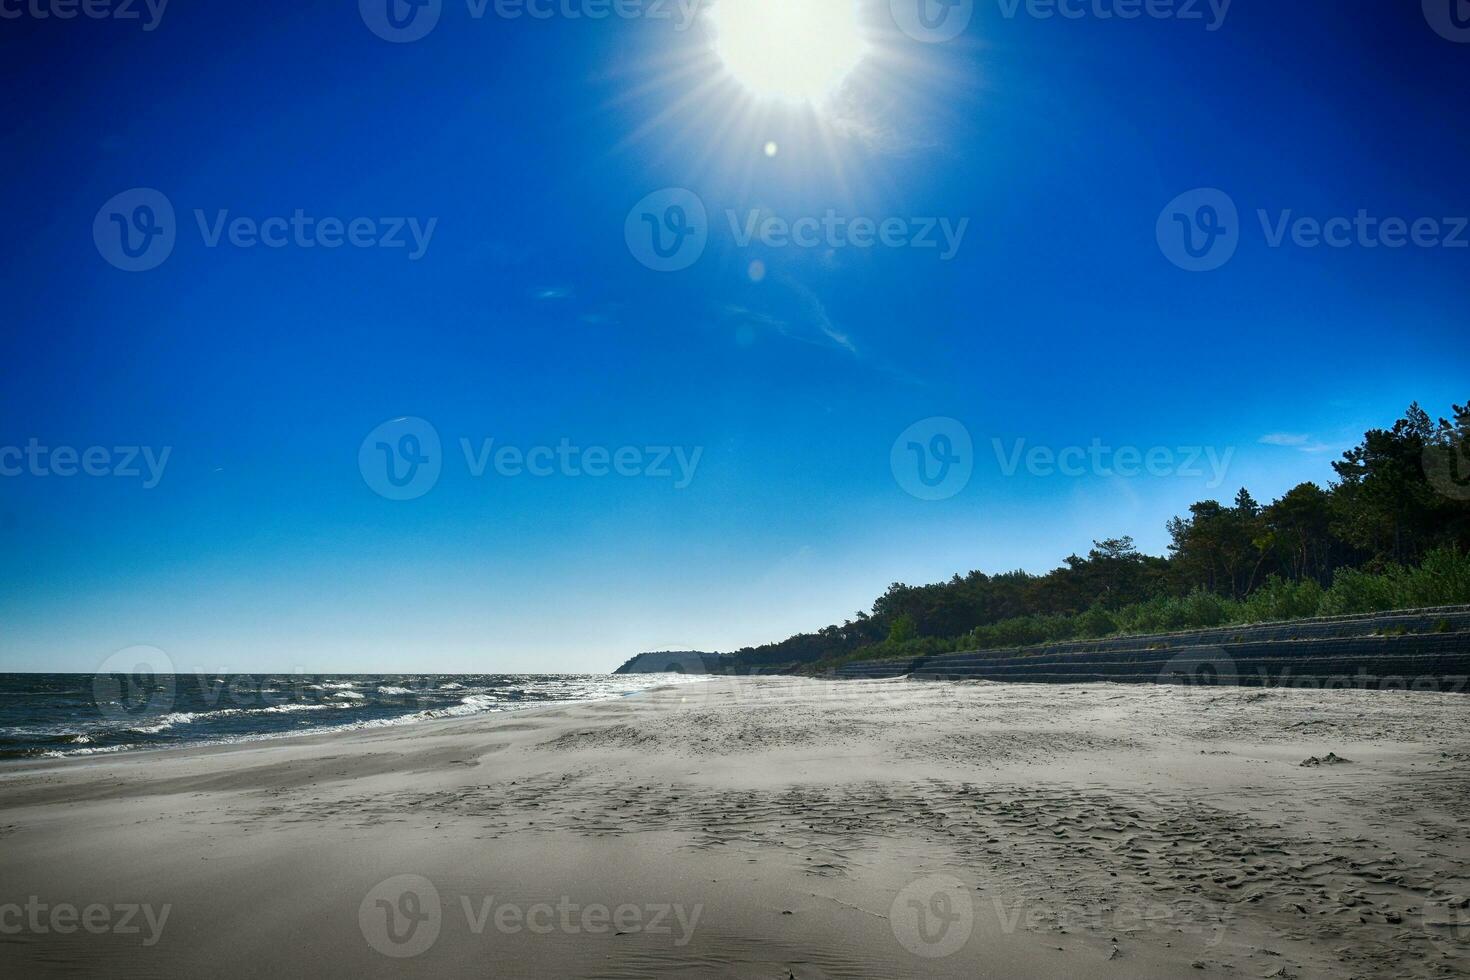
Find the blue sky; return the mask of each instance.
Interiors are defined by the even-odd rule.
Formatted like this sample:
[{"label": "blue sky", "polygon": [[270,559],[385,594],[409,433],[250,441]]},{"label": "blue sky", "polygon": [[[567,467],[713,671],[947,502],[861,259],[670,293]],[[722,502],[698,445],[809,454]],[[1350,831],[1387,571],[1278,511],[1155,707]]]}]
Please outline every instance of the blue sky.
[{"label": "blue sky", "polygon": [[[1469,208],[1463,98],[1470,46],[1437,35],[1417,4],[1234,2],[1217,30],[1175,18],[1035,17],[989,0],[954,41],[927,44],[902,34],[880,4],[865,12],[872,51],[820,112],[759,101],[724,75],[703,31],[656,19],[474,18],[462,0],[445,0],[439,25],[422,40],[394,45],[374,36],[351,4],[167,7],[154,30],[120,20],[0,20],[9,251],[0,269],[0,447],[87,447],[168,449],[162,476],[0,475],[0,668],[90,671],[114,651],[140,643],[162,648],[181,670],[605,670],[645,648],[729,649],[842,620],[895,581],[933,581],[970,568],[1046,570],[1096,538],[1126,534],[1162,553],[1168,517],[1244,485],[1265,500],[1306,479],[1326,482],[1334,454],[1417,399],[1438,414],[1467,397],[1467,248],[1271,245],[1258,216],[1432,219],[1447,237]],[[966,221],[958,249],[740,244],[732,227],[757,216]],[[434,223],[423,248],[210,246],[196,219],[289,217]],[[648,466],[662,446],[700,454],[691,477],[473,474],[459,440],[475,446],[632,448]],[[645,268],[624,236],[630,208],[663,188],[687,188],[707,209],[707,245],[686,270]],[[106,202],[137,187],[161,191],[175,211],[175,247],[155,269],[128,273],[108,262],[92,232]],[[1179,269],[1155,233],[1166,204],[1200,187],[1221,189],[1240,211],[1233,257],[1207,273]],[[400,416],[426,420],[441,440],[438,481],[414,500],[386,499],[358,463],[368,433]],[[968,483],[940,501],[908,494],[890,456],[900,432],[933,417],[958,420],[972,439]],[[1004,466],[1014,452],[1094,443],[1169,451],[1168,472],[1122,477],[1087,464],[1079,476]],[[1228,462],[1222,479],[1180,472],[1197,446]]]}]

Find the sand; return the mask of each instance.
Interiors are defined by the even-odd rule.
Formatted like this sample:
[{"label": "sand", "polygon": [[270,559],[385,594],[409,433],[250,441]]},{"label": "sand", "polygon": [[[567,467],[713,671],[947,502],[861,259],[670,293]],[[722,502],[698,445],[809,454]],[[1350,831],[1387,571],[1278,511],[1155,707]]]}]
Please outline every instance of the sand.
[{"label": "sand", "polygon": [[1066,686],[767,678],[713,680],[611,701],[297,739],[9,765],[0,770],[0,974],[143,976],[797,977],[1414,977],[1470,975],[1470,724],[1465,695],[1096,685]]}]

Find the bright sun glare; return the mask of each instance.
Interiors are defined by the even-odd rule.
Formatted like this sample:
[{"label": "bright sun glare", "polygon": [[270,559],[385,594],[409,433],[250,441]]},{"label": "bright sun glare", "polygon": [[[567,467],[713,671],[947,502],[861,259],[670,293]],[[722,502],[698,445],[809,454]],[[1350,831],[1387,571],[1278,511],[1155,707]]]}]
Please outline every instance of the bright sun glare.
[{"label": "bright sun glare", "polygon": [[860,30],[856,0],[719,0],[711,12],[715,48],[732,75],[757,96],[815,104],[825,101],[864,57],[867,47]]}]

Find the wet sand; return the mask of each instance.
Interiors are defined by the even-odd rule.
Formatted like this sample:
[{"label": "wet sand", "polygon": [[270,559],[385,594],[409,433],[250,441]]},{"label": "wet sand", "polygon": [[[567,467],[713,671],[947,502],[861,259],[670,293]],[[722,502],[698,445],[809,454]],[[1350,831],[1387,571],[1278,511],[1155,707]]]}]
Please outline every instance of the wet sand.
[{"label": "wet sand", "polygon": [[1465,695],[1109,685],[1064,686],[769,678],[712,680],[612,701],[296,739],[0,767],[0,972],[16,975],[213,976],[790,977],[1426,977],[1470,975],[1470,702]]}]

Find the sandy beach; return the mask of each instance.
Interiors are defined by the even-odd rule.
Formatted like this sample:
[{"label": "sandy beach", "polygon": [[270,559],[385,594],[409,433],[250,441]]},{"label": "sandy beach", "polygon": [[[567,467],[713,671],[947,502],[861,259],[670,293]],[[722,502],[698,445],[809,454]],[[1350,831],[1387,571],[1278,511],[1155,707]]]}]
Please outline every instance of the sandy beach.
[{"label": "sandy beach", "polygon": [[210,976],[791,977],[1438,977],[1470,974],[1470,847],[1463,828],[1470,803],[1469,705],[1463,695],[1102,685],[1067,686],[771,678],[714,680],[608,701],[298,739],[9,765],[0,771],[0,961],[11,976]]}]

